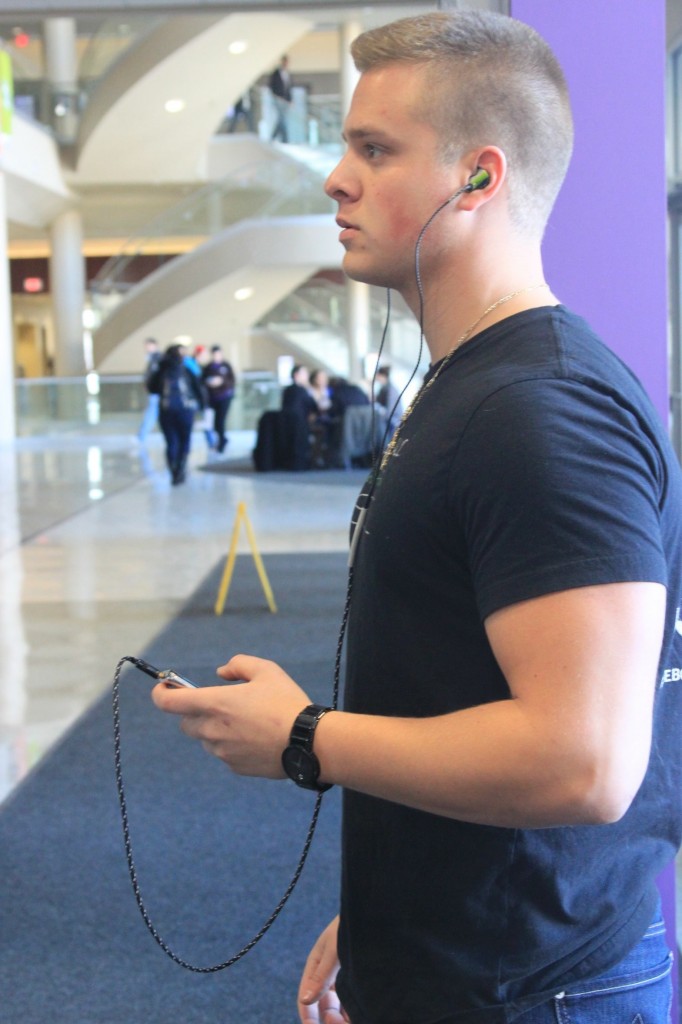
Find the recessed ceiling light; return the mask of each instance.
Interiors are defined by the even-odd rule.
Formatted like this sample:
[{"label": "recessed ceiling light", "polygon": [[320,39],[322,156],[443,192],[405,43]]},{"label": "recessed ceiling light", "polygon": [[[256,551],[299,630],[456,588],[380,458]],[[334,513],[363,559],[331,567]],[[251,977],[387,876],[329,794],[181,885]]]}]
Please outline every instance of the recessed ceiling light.
[{"label": "recessed ceiling light", "polygon": [[235,300],[240,301],[244,301],[248,299],[253,295],[254,289],[251,287],[243,287],[235,291],[234,296]]},{"label": "recessed ceiling light", "polygon": [[248,43],[243,40],[236,40],[229,44],[228,48],[228,52],[234,55],[238,55],[244,53],[248,48]]},{"label": "recessed ceiling light", "polygon": [[185,108],[185,101],[178,98],[167,100],[164,105],[165,110],[169,113],[177,113],[181,111]]}]

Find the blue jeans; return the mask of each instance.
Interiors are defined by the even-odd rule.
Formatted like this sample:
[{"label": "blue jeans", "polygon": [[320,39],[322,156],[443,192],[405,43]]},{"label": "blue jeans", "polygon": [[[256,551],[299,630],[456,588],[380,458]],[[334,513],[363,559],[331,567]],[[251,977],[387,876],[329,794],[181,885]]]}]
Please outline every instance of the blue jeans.
[{"label": "blue jeans", "polygon": [[178,408],[172,408],[168,409],[160,408],[159,421],[166,443],[166,456],[168,466],[172,473],[184,467],[190,448],[194,413],[192,409]]},{"label": "blue jeans", "polygon": [[158,422],[159,410],[160,396],[156,394],[149,394],[147,404],[138,433],[138,437],[141,442],[145,441],[147,436]]},{"label": "blue jeans", "polygon": [[519,1024],[669,1024],[672,995],[671,973],[673,957],[668,947],[662,918],[659,912],[642,939],[621,962],[593,979],[584,982],[569,993],[560,992],[550,1001],[532,1009],[517,1018]]}]

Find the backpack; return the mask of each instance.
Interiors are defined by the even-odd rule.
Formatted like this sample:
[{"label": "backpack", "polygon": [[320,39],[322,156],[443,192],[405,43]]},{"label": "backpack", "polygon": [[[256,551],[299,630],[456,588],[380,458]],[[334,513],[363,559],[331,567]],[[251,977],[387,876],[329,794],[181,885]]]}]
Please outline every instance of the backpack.
[{"label": "backpack", "polygon": [[195,395],[188,379],[187,372],[182,364],[166,368],[162,375],[161,386],[161,407],[165,409],[189,409],[196,410],[200,404]]}]

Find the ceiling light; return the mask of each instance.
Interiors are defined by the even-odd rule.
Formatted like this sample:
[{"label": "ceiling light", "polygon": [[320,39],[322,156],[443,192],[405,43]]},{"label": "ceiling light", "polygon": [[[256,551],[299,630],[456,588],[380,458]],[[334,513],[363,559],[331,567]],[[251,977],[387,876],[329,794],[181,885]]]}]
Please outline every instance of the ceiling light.
[{"label": "ceiling light", "polygon": [[251,287],[242,287],[235,291],[234,295],[235,301],[244,301],[248,299],[253,295],[254,289]]},{"label": "ceiling light", "polygon": [[165,110],[169,113],[178,113],[182,111],[185,107],[185,101],[176,97],[175,99],[171,99],[165,102],[164,106]]},{"label": "ceiling light", "polygon": [[243,40],[236,40],[229,44],[228,49],[229,53],[235,55],[239,55],[245,52],[248,48],[248,43]]}]

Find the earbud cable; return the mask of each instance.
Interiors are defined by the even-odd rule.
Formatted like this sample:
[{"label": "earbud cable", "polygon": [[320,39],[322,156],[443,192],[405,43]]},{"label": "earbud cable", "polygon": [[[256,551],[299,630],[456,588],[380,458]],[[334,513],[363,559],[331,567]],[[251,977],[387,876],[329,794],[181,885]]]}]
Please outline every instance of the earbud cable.
[{"label": "earbud cable", "polygon": [[[279,916],[301,877],[314,836],[321,808],[323,793],[317,794],[315,804],[300,856],[292,877],[277,905],[260,929],[239,951],[223,962],[208,966],[197,966],[175,953],[153,924],[142,895],[133,853],[130,825],[123,776],[121,746],[120,675],[125,662],[139,668],[140,659],[133,656],[124,656],[119,660],[114,673],[112,695],[115,775],[128,871],[136,902],[147,929],[165,954],[176,964],[192,972],[204,974],[215,973],[231,967],[243,958],[266,934]],[[388,415],[381,446],[382,452],[388,439],[389,425],[406,391],[416,375],[422,358],[424,342],[424,299],[420,263],[421,242],[425,233],[437,215],[464,192],[472,190],[465,185],[439,206],[429,218],[420,231],[415,247],[415,274],[419,297],[419,320],[420,336],[418,356],[414,369]],[[338,708],[343,650],[349,618],[354,577],[353,557],[350,558],[344,607],[337,642],[334,666],[332,709]],[[351,551],[354,555],[381,468],[380,452],[373,451],[373,468],[356,507],[359,513],[355,526]],[[372,382],[372,437],[374,445],[376,411],[374,392],[377,372],[387,337],[391,314],[391,293],[386,289],[387,312]]]},{"label": "earbud cable", "polygon": [[[138,668],[140,659],[130,656],[124,656],[119,660],[114,673],[112,698],[113,716],[115,776],[128,872],[138,908],[148,930],[165,954],[176,964],[194,973],[208,974],[218,972],[231,967],[243,958],[264,936],[279,916],[300,879],[314,836],[321,808],[323,793],[318,793],[299,859],[291,879],[275,908],[257,933],[235,954],[223,962],[208,966],[196,966],[177,954],[162,937],[153,923],[142,895],[133,853],[130,825],[123,777],[121,743],[120,690],[121,671],[126,661]],[[342,652],[349,611],[352,576],[350,572],[341,629],[338,640],[334,671],[334,681],[332,706],[335,710],[338,706]]]}]

